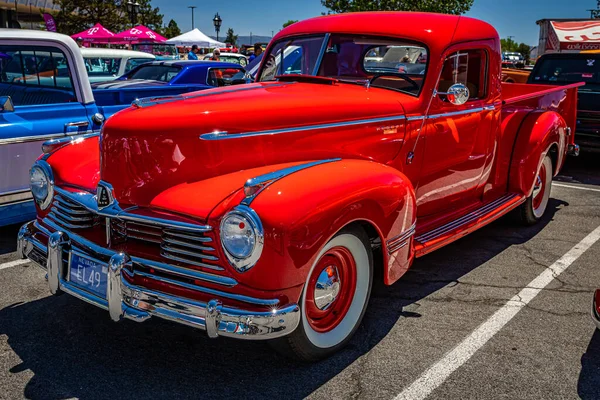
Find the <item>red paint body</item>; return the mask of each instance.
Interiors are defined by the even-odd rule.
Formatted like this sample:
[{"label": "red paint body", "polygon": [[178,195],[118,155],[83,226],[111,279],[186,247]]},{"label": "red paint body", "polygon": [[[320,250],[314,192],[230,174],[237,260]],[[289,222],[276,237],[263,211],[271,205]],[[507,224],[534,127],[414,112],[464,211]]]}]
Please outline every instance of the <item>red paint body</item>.
[{"label": "red paint body", "polygon": [[[230,291],[256,297],[278,296],[297,302],[308,273],[321,247],[344,226],[357,222],[368,228],[373,240],[382,244],[384,280],[389,285],[405,274],[415,256],[423,255],[478,229],[519,205],[532,191],[535,174],[548,151],[555,157],[554,175],[562,168],[566,151],[574,136],[566,134],[569,126],[574,134],[577,84],[564,87],[551,87],[538,85],[502,84],[500,44],[496,30],[486,23],[465,17],[416,13],[363,13],[322,17],[296,23],[280,32],[272,43],[291,36],[325,33],[343,33],[406,39],[424,44],[428,50],[428,69],[420,96],[413,96],[387,89],[339,83],[288,82],[256,83],[237,90],[225,88],[203,91],[211,96],[184,95],[185,100],[124,110],[106,121],[100,143],[94,138],[57,151],[47,159],[55,171],[57,184],[94,192],[99,179],[111,183],[121,207],[136,206],[181,215],[211,225],[218,244],[220,219],[244,198],[243,185],[248,179],[290,166],[315,160],[338,158],[342,160],[319,165],[281,178],[258,195],[251,205],[259,216],[265,229],[265,245],[261,258],[255,266],[242,274],[229,265],[220,245],[216,250],[225,270],[219,273],[234,277],[240,284]],[[482,48],[487,55],[486,98],[456,106],[433,95],[446,57],[454,52]],[[508,194],[515,197],[467,224],[429,241],[409,240],[407,245],[388,255],[386,242],[405,233],[415,224],[418,237]],[[249,133],[381,118],[401,115],[397,121],[368,123],[219,140],[200,140],[199,135],[212,132]],[[178,293],[178,289],[162,283],[160,291]],[[459,112],[464,114],[427,119],[417,118]],[[152,253],[143,249],[129,248],[127,252]],[[412,164],[406,161],[414,150]]]}]

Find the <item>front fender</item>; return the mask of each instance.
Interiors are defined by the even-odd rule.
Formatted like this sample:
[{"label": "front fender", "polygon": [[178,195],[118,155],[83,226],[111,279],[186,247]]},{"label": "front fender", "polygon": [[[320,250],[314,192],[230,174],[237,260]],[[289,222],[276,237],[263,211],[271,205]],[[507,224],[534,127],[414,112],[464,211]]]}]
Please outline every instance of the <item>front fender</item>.
[{"label": "front fender", "polygon": [[567,125],[561,115],[552,111],[540,111],[531,113],[525,118],[517,135],[513,152],[509,177],[509,191],[522,194],[529,197],[532,193],[536,174],[544,158],[553,146],[557,145],[557,153],[554,162],[554,175],[558,174],[563,165],[568,144],[567,137]]},{"label": "front fender", "polygon": [[[392,257],[388,256],[386,241],[391,238],[400,236],[412,228],[416,218],[416,211],[414,190],[410,182],[401,172],[379,163],[360,160],[341,160],[311,167],[291,174],[271,184],[256,197],[250,205],[259,215],[265,230],[265,244],[261,258],[254,267],[240,275],[239,279],[247,285],[265,290],[283,289],[304,284],[309,269],[322,246],[341,229],[348,224],[358,221],[369,224],[374,228],[383,246],[385,283],[392,284],[408,268],[413,256],[411,241],[405,246],[394,252]],[[215,227],[220,216],[211,215],[212,223]],[[236,202],[228,202],[228,207],[234,206]]]}]

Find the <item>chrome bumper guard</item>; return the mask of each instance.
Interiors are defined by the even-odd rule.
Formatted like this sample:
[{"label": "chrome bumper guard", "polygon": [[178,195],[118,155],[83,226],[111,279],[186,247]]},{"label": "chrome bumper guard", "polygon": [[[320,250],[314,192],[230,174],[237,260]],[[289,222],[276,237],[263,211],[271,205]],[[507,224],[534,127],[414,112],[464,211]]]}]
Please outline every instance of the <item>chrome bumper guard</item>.
[{"label": "chrome bumper guard", "polygon": [[596,293],[594,293],[592,300],[592,304],[591,313],[592,319],[594,322],[598,330],[599,328],[600,330],[600,314],[599,316],[596,310],[597,310],[596,297]]},{"label": "chrome bumper guard", "polygon": [[576,144],[570,144],[568,145],[567,154],[570,156],[574,156],[576,157],[580,155],[580,146]]},{"label": "chrome bumper guard", "polygon": [[[210,338],[221,336],[244,339],[259,340],[271,339],[287,335],[299,326],[300,314],[298,305],[294,304],[264,312],[248,311],[224,306],[218,298],[204,303],[132,285],[123,279],[122,274],[129,274],[128,267],[131,260],[127,254],[112,252],[108,263],[107,292],[106,300],[91,294],[64,278],[68,276],[62,252],[70,253],[72,247],[81,248],[75,240],[70,238],[68,233],[59,231],[51,232],[48,238],[48,246],[44,246],[39,240],[35,238],[35,234],[43,234],[36,227],[36,222],[32,221],[22,226],[18,234],[17,253],[21,258],[28,258],[47,271],[49,288],[52,294],[66,293],[108,311],[112,320],[118,321],[124,318],[139,322],[144,321],[152,316],[158,317],[205,330]],[[88,256],[95,259],[93,255]]]}]

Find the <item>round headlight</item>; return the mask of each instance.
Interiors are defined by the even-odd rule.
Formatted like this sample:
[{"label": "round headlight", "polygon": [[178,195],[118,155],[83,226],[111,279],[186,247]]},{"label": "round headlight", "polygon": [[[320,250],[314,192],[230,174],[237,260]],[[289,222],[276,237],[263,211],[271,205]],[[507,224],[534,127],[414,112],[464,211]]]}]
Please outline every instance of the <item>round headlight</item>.
[{"label": "round headlight", "polygon": [[244,271],[252,267],[258,260],[262,251],[263,243],[263,230],[260,220],[254,211],[248,207],[244,206],[239,206],[225,216],[221,221],[220,230],[221,241],[226,254],[231,264],[240,271]]},{"label": "round headlight", "polygon": [[45,161],[37,161],[30,171],[30,186],[33,197],[40,208],[44,210],[50,205],[53,194],[53,180],[50,166]]}]

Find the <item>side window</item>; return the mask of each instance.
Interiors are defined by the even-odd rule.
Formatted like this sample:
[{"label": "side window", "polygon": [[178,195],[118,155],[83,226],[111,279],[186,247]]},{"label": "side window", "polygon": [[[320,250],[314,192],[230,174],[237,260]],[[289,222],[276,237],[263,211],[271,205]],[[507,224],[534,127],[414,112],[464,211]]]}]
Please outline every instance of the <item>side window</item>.
[{"label": "side window", "polygon": [[123,72],[127,73],[139,65],[152,61],[152,59],[140,58],[135,58],[131,59],[128,59],[126,64],[125,71]]},{"label": "side window", "polygon": [[15,106],[68,103],[75,101],[75,95],[66,57],[62,51],[56,48],[41,46],[12,46],[2,45],[0,49],[0,96],[10,96]]},{"label": "side window", "polygon": [[208,85],[218,87],[231,85],[237,83],[245,78],[245,74],[244,71],[236,68],[211,68],[208,73],[207,82]]},{"label": "side window", "polygon": [[456,83],[463,83],[469,90],[469,101],[486,98],[486,78],[487,56],[485,50],[468,50],[456,52],[452,54],[445,60],[439,85],[437,90],[441,92],[446,92],[450,86]]}]

